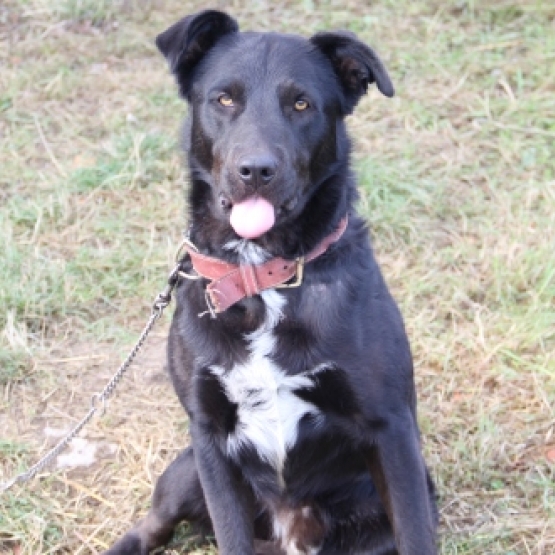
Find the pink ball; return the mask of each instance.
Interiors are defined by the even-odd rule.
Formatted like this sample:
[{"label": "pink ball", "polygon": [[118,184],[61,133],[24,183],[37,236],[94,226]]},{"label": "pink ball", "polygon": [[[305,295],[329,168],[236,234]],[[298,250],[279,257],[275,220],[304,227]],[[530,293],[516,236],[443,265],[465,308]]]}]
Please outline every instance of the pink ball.
[{"label": "pink ball", "polygon": [[230,224],[237,234],[242,237],[248,239],[253,239],[259,237],[272,228],[275,222],[275,211],[273,205],[265,199],[260,197],[251,197],[242,202],[233,205],[230,217]]}]

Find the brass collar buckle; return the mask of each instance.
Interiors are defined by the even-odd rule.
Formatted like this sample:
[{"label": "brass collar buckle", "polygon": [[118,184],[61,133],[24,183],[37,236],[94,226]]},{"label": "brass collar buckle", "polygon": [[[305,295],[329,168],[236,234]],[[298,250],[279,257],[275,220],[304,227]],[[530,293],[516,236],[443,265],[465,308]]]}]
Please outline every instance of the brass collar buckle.
[{"label": "brass collar buckle", "polygon": [[191,249],[196,252],[198,252],[197,248],[190,240],[187,233],[177,250],[175,255],[175,259],[179,267],[178,274],[181,277],[191,280],[199,280],[202,276],[195,274],[190,274],[181,269],[182,264],[189,255],[187,248]]},{"label": "brass collar buckle", "polygon": [[285,283],[275,286],[275,289],[279,289],[292,288],[298,287],[302,284],[304,275],[305,257],[303,256],[295,259],[296,265],[296,271],[293,277],[294,281],[289,281]]}]

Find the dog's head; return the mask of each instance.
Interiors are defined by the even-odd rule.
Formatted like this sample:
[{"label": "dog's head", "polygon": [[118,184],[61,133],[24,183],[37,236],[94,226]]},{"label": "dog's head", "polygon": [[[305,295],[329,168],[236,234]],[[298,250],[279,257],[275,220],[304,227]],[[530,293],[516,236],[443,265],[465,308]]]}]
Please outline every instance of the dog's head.
[{"label": "dog's head", "polygon": [[166,58],[190,109],[185,135],[193,186],[191,196],[193,218],[195,211],[232,236],[255,238],[274,234],[292,225],[309,210],[311,204],[318,204],[321,219],[323,207],[331,218],[337,210],[346,210],[348,184],[327,189],[325,201],[322,196],[328,182],[339,176],[348,182],[349,143],[343,121],[373,82],[386,97],[394,94],[393,87],[384,66],[374,52],[349,32],[319,33],[309,39],[277,33],[239,32],[236,21],[220,11],[205,11],[181,20],[157,37],[157,46]]}]

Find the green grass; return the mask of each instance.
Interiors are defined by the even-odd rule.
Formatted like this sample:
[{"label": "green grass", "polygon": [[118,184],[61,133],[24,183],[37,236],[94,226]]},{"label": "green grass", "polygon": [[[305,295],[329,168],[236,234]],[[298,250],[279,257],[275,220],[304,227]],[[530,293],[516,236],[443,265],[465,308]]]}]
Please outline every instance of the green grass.
[{"label": "green grass", "polygon": [[[555,431],[553,427],[555,398],[555,10],[551,2],[536,0],[382,1],[372,2],[235,2],[233,11],[243,28],[308,33],[324,29],[349,28],[375,47],[388,65],[398,94],[392,101],[372,92],[348,123],[355,139],[355,165],[361,185],[360,210],[368,217],[377,255],[404,315],[414,351],[425,452],[441,493],[441,554],[542,555],[555,551]],[[179,124],[185,110],[152,39],[178,18],[206,4],[174,1],[4,0],[0,12],[0,276],[0,481],[27,467],[52,443],[44,430],[68,427],[87,410],[91,394],[101,389],[144,324],[153,297],[162,288],[184,225],[183,180],[178,144]],[[95,420],[87,430],[87,440],[117,446],[116,454],[105,448],[92,468],[53,472],[0,498],[0,553],[99,553],[146,511],[153,481],[187,440],[186,420],[161,372],[163,345],[145,358],[120,387],[104,419]],[[211,548],[197,547],[184,526],[168,553],[209,553]],[[152,341],[162,343],[167,319]]]},{"label": "green grass", "polygon": [[10,383],[16,382],[22,379],[26,376],[29,366],[29,356],[23,349],[15,347],[7,347],[3,345],[0,348],[0,386],[4,386]]}]

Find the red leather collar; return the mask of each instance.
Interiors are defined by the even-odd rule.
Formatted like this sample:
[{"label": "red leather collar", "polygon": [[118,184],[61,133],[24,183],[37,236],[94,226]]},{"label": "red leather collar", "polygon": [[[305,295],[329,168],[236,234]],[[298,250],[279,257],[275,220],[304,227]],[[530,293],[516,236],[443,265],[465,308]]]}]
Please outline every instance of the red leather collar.
[{"label": "red leather collar", "polygon": [[306,256],[293,260],[289,260],[277,257],[259,265],[241,264],[232,264],[213,257],[207,256],[199,253],[192,244],[186,241],[183,245],[183,249],[187,251],[197,276],[193,276],[180,272],[182,276],[192,280],[201,277],[211,280],[206,289],[206,299],[209,311],[213,316],[226,310],[232,305],[246,297],[254,296],[267,289],[296,287],[302,285],[304,265],[322,255],[331,245],[339,240],[347,227],[349,217],[345,216],[335,231],[326,237],[311,251]]}]

